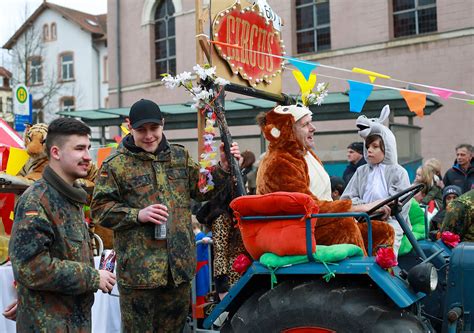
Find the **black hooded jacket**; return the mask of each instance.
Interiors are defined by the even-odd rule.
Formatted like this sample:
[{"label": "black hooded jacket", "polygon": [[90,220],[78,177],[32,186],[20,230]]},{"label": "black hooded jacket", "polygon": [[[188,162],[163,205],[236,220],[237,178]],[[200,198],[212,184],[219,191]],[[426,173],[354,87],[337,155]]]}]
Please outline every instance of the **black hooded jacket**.
[{"label": "black hooded jacket", "polygon": [[443,180],[445,186],[452,185],[457,185],[462,189],[462,193],[466,193],[473,188],[474,180],[474,157],[471,161],[470,167],[465,172],[456,162],[446,173]]}]

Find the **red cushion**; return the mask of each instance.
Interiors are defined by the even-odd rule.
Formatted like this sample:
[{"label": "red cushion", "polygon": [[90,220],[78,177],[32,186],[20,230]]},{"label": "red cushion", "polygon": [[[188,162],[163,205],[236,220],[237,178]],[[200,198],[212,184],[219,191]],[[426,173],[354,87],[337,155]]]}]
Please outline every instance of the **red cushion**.
[{"label": "red cushion", "polygon": [[[314,200],[308,195],[295,192],[277,192],[264,195],[253,195],[240,197],[233,200],[230,205],[238,222],[244,244],[250,255],[257,261],[263,253],[270,252],[281,256],[288,255],[302,255],[306,254],[306,237],[305,218],[298,220],[249,220],[243,221],[239,217],[254,216],[308,215],[318,213],[319,209]],[[316,217],[311,220],[311,227],[312,251],[315,251],[316,245],[314,234],[314,229],[316,222]]]}]

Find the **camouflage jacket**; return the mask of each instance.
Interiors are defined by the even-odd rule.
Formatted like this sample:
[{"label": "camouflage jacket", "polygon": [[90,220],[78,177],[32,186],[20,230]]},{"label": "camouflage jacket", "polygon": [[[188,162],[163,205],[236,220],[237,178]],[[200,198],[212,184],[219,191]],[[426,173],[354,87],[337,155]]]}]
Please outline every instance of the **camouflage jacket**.
[{"label": "camouflage jacket", "polygon": [[467,192],[456,199],[450,202],[446,209],[446,213],[443,220],[442,231],[450,231],[459,235],[462,241],[474,242],[474,189]]},{"label": "camouflage jacket", "polygon": [[[120,147],[116,153],[104,161],[96,181],[91,206],[91,215],[95,222],[114,230],[114,247],[117,254],[117,275],[119,286],[140,289],[154,288],[166,285],[168,280],[168,271],[176,285],[189,281],[193,278],[196,268],[195,248],[191,222],[190,198],[200,201],[209,199],[215,190],[204,194],[199,191],[198,183],[199,177],[199,166],[190,157],[188,152],[183,146],[166,144],[165,148],[156,154],[141,152],[133,152],[125,147]],[[151,223],[139,223],[138,218],[139,210],[157,202],[168,207],[167,240],[155,240],[155,225]],[[213,174],[216,186],[224,180],[225,174],[219,167]]]},{"label": "camouflage jacket", "polygon": [[94,292],[99,288],[100,278],[98,271],[94,268],[91,244],[82,210],[83,204],[71,199],[56,187],[45,176],[27,189],[17,203],[9,250],[14,274],[18,287],[17,332],[89,332],[91,328],[91,309],[94,299]]}]

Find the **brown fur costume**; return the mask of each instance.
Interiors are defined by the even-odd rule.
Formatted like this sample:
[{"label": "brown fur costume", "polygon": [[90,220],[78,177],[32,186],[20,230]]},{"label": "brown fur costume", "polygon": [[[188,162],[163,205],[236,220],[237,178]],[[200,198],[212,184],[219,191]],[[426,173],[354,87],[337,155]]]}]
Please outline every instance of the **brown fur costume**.
[{"label": "brown fur costume", "polygon": [[[272,110],[264,115],[258,117],[259,124],[266,138],[269,142],[269,147],[259,166],[257,177],[257,194],[265,194],[280,191],[305,193],[313,197],[317,202],[320,208],[320,213],[334,213],[347,212],[351,210],[352,204],[351,200],[322,201],[315,197],[309,189],[310,181],[308,167],[304,157],[307,152],[302,143],[298,142],[293,130],[294,118],[291,114],[279,114]],[[315,230],[316,243],[321,245],[342,244],[355,244],[366,252],[364,242],[367,238],[367,228],[366,223],[358,223],[352,218],[319,218]],[[373,246],[374,250],[378,245],[384,244],[393,245],[394,229],[385,222],[372,221],[373,231]],[[308,151],[320,162],[319,158],[312,151]]]}]

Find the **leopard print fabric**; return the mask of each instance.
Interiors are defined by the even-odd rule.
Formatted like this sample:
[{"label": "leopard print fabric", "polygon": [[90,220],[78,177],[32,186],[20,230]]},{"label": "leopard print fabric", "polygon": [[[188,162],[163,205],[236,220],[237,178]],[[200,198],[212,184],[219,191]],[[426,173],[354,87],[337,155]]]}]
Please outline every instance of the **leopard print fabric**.
[{"label": "leopard print fabric", "polygon": [[232,264],[237,256],[243,253],[250,257],[245,249],[239,229],[235,226],[231,217],[227,214],[220,214],[212,224],[212,233],[214,253],[214,276],[227,275],[229,284],[232,285],[240,278],[240,275],[232,269]]}]

